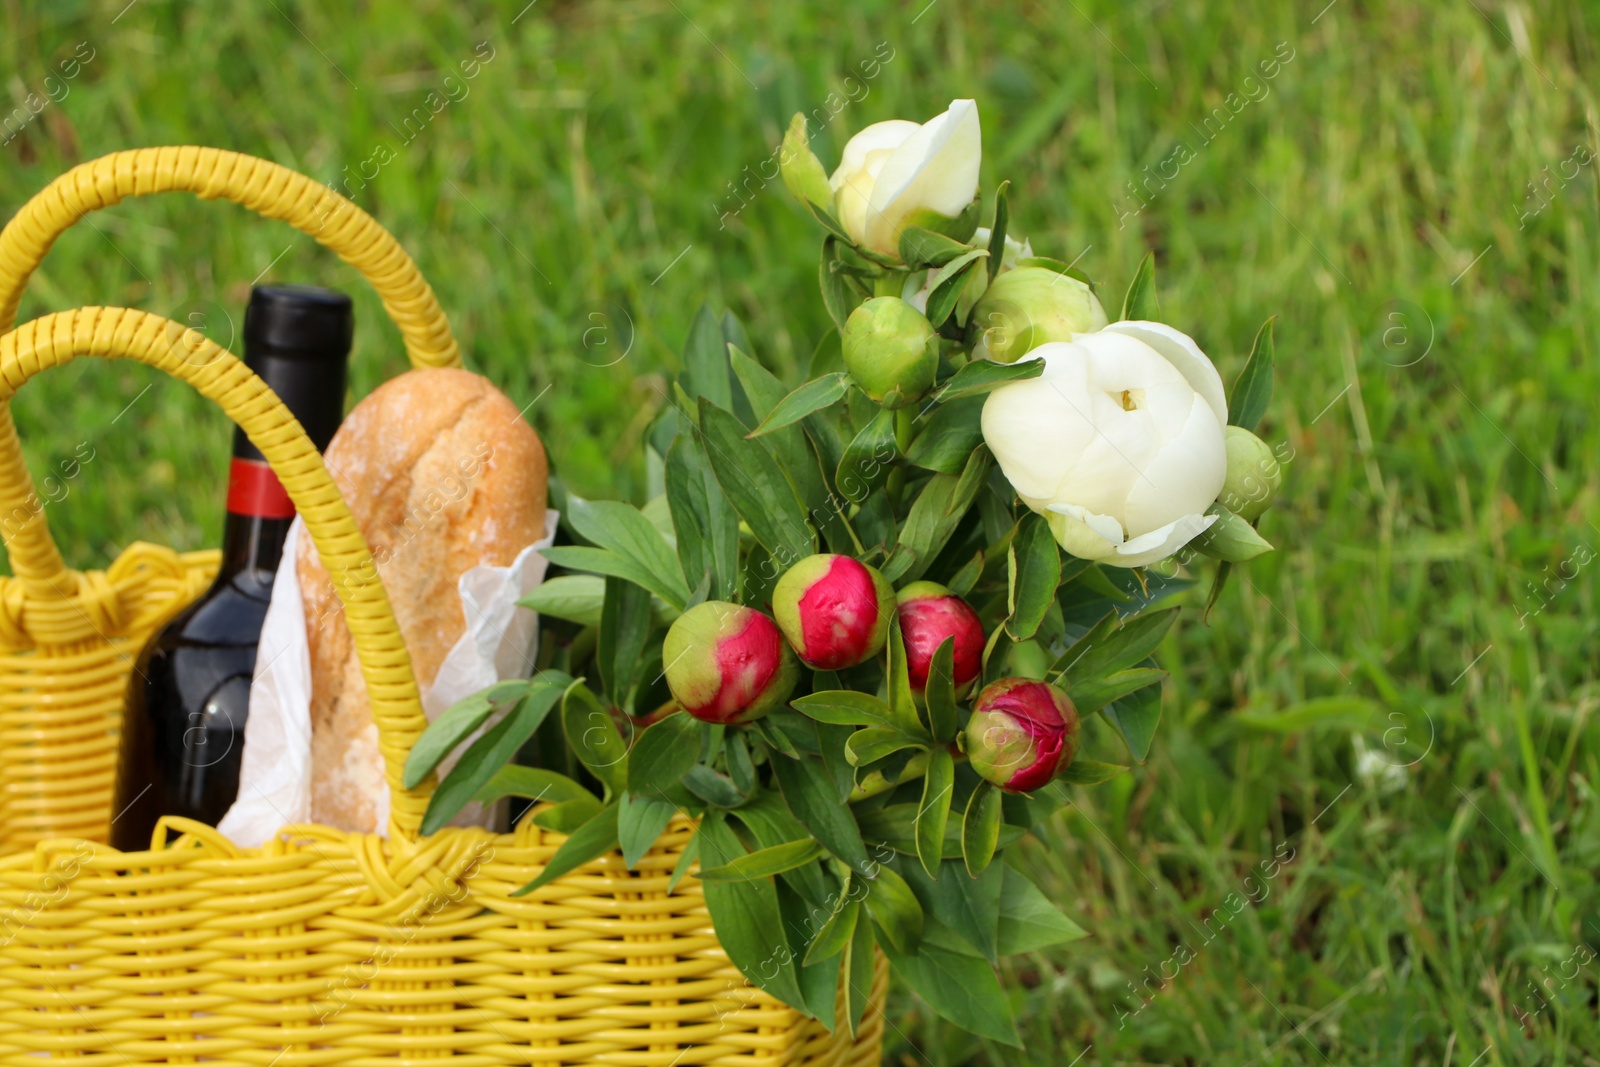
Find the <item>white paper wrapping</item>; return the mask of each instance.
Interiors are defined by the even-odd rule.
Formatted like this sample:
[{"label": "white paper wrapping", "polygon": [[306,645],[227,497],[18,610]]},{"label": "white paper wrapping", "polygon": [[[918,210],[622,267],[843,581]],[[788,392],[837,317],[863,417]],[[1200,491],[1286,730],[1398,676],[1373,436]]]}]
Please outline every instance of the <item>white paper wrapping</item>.
[{"label": "white paper wrapping", "polygon": [[[297,517],[287,537],[259,646],[244,737],[239,796],[219,824],[219,830],[238,845],[255,848],[272,838],[282,827],[311,822],[311,731],[310,722],[311,670],[301,591],[295,562],[304,524]],[[500,680],[529,676],[536,659],[537,614],[515,603],[542,582],[548,563],[538,551],[553,544],[560,514],[548,510],[544,538],[522,550],[509,567],[478,566],[464,573],[457,583],[467,630],[446,656],[433,680],[419,679],[424,709],[430,720],[457,701]],[[486,825],[489,816],[477,804],[468,804],[453,825]],[[387,834],[389,799],[386,791],[379,801],[374,833]],[[453,755],[440,764],[441,778],[455,764]]]}]

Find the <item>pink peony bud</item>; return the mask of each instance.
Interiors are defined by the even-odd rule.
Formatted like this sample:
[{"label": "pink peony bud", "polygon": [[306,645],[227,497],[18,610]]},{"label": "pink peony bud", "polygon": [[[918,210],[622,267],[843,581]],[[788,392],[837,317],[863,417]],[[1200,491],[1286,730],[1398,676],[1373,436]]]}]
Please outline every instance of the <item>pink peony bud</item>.
[{"label": "pink peony bud", "polygon": [[855,666],[875,656],[884,646],[896,602],[892,587],[877,571],[848,556],[817,553],[798,562],[779,579],[773,591],[773,608],[779,627],[803,662],[817,670],[839,670]]},{"label": "pink peony bud", "polygon": [[709,723],[734,724],[748,722],[783,704],[795,685],[799,669],[776,624],[764,613],[728,602],[708,601],[689,609],[672,624],[663,643],[663,659],[668,687],[684,711]]},{"label": "pink peony bud", "polygon": [[923,581],[909,584],[898,593],[898,615],[907,657],[909,682],[913,691],[919,695],[925,691],[932,659],[944,641],[954,636],[953,676],[957,695],[961,695],[980,674],[986,637],[977,615],[972,608],[948,589],[936,583]]},{"label": "pink peony bud", "polygon": [[1013,677],[995,681],[980,692],[965,734],[965,749],[973,768],[984,778],[1007,792],[1024,793],[1048,784],[1074,758],[1079,728],[1078,714],[1070,698],[1059,689],[1041,681]]}]

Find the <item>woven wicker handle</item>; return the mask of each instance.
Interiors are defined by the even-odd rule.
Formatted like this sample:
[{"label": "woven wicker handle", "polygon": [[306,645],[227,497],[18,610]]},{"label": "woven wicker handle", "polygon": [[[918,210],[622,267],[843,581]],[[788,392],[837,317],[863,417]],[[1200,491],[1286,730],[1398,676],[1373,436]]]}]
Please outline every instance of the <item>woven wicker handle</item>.
[{"label": "woven wicker handle", "polygon": [[[183,190],[205,199],[227,198],[261,215],[287,222],[325,245],[368,278],[403,336],[413,366],[455,366],[461,363],[459,350],[432,290],[398,242],[367,213],[326,186],[278,164],[237,153],[201,147],[159,147],[119,152],[74,167],[33,197],[0,232],[0,331],[11,329],[27,281],[61,233],[93,210],[116,204],[127,197]],[[0,514],[21,507],[26,519],[2,529],[13,572],[37,591],[72,589],[63,560],[50,537],[42,509],[28,506],[37,496],[26,468],[8,403],[0,402]]]},{"label": "woven wicker handle", "polygon": [[7,403],[27,380],[46,368],[63,365],[79,355],[135,359],[185,381],[221,407],[241,427],[276,472],[298,510],[343,603],[377,726],[391,800],[390,837],[414,841],[435,782],[432,777],[412,791],[401,787],[403,764],[412,745],[427,724],[407,649],[365,541],[310,439],[282,402],[244,363],[194,330],[160,317],[129,309],[88,307],[44,316],[0,337],[0,403]]}]

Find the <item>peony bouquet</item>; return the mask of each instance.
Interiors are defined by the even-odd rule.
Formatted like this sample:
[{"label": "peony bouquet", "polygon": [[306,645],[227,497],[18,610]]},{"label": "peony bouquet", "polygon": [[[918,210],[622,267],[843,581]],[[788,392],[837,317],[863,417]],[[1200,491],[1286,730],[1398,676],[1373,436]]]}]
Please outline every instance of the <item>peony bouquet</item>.
[{"label": "peony bouquet", "polygon": [[[1272,548],[1255,530],[1280,483],[1273,452],[1251,432],[1271,398],[1272,324],[1263,327],[1230,394],[1207,354],[1183,331],[1159,322],[1151,257],[1145,257],[1113,322],[1089,277],[1011,234],[1005,183],[985,208],[979,196],[980,126],[975,102],[960,99],[927,124],[888,120],[858,132],[831,176],[809,148],[804,117],[795,116],[779,154],[785,184],[821,226],[820,295],[836,327],[818,342],[804,382],[793,388],[766,369],[737,321],[701,310],[689,336],[673,397],[647,436],[660,493],[643,506],[566,497],[569,541],[544,553],[561,571],[525,601],[546,620],[539,673],[497,685],[447,711],[413,749],[406,784],[423,780],[454,747],[468,748],[434,795],[423,829],[442,827],[466,801],[518,796],[537,802],[524,817],[569,836],[534,886],[617,849],[631,867],[680,811],[697,820],[693,842],[672,882],[697,875],[722,946],[751,983],[833,1027],[855,1028],[865,1007],[875,952],[937,1013],[978,1035],[1014,1044],[1017,1033],[993,964],[1000,958],[1085,936],[1003,853],[1071,800],[1072,792],[1126,772],[1127,766],[1079,757],[1086,734],[1109,731],[1135,762],[1146,759],[1159,720],[1161,671],[1153,659],[1200,556],[1218,560],[1211,602],[1231,567]],[[512,762],[531,748],[540,767]]]}]

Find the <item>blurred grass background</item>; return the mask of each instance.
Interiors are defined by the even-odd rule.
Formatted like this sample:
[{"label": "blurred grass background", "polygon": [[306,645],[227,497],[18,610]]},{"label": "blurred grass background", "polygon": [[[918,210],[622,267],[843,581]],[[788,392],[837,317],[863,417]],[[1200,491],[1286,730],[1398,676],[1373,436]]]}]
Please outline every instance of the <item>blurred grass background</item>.
[{"label": "blurred grass background", "polygon": [[[353,197],[397,234],[430,277],[474,366],[529,408],[567,485],[587,496],[643,497],[641,435],[700,301],[743,316],[761,360],[789,373],[826,328],[814,278],[818,234],[779,185],[758,178],[792,111],[837,110],[818,152],[830,166],[850,132],[885,117],[928,118],[960,95],[981,101],[985,192],[1012,178],[1013,230],[1095,276],[1113,306],[1146,248],[1156,249],[1163,317],[1198,338],[1231,382],[1262,319],[1278,317],[1279,388],[1262,435],[1292,457],[1283,498],[1261,528],[1280,548],[1235,577],[1206,626],[1197,604],[1162,653],[1174,675],[1151,763],[1083,798],[1027,856],[1094,938],[1006,969],[1025,1019],[1026,1050],[988,1049],[896,1001],[889,1061],[896,1064],[1595,1064],[1600,1053],[1595,872],[1599,858],[1595,586],[1600,440],[1597,133],[1592,84],[1600,9],[1575,2],[989,3],[720,4],[699,0],[197,4],[2,0],[0,87],[7,108],[55,97],[0,149],[0,203],[7,214],[72,163],[131,146],[197,142],[255,153],[338,184],[386,144],[395,154]],[[227,427],[194,393],[137,368],[83,362],[30,384],[15,413],[41,480],[89,446],[95,457],[50,491],[49,520],[75,565],[101,566],[135,537],[195,548],[218,538]],[[318,281],[357,290],[356,396],[404,367],[398,336],[351,272],[305,238],[232,207],[169,196],[99,212],[62,239],[29,290],[20,318],[86,303],[125,304],[193,322],[229,343],[253,280]],[[431,116],[409,143],[400,129],[419,105]]]}]

